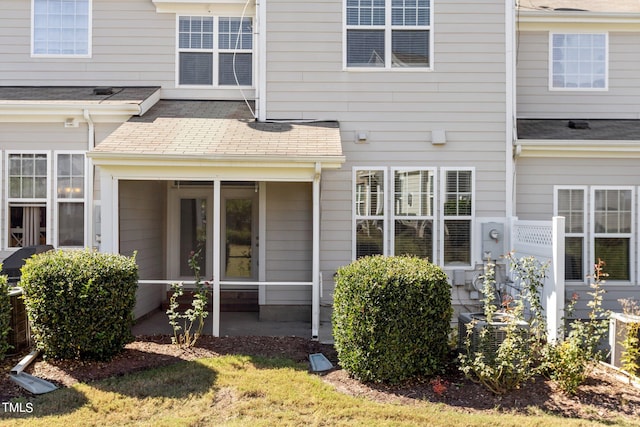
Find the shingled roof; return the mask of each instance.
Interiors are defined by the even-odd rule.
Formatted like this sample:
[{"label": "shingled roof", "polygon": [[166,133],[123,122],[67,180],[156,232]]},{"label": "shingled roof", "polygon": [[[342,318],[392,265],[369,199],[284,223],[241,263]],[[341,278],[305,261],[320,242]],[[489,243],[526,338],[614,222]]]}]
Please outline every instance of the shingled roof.
[{"label": "shingled roof", "polygon": [[640,13],[640,0],[518,0],[518,8],[522,11],[549,11],[568,12],[579,11],[605,13]]},{"label": "shingled roof", "polygon": [[309,123],[257,122],[246,104],[238,101],[193,101],[161,100],[144,115],[133,117],[123,124],[98,145],[90,154],[94,158],[116,158],[131,157],[168,159],[173,158],[189,158],[239,160],[318,161],[326,160],[344,162],[343,158],[338,122],[317,122]]}]

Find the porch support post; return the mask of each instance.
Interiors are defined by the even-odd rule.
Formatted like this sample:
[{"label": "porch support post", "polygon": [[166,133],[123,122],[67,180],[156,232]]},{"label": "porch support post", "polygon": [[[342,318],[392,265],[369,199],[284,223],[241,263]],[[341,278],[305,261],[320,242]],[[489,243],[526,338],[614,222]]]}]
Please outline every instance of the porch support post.
[{"label": "porch support post", "polygon": [[320,163],[316,163],[313,184],[313,235],[312,240],[313,242],[312,257],[312,338],[317,340],[319,333],[320,307],[320,288],[322,285],[320,282],[320,190],[321,168]]},{"label": "porch support post", "polygon": [[563,338],[560,334],[564,315],[565,287],[565,217],[553,217],[552,222],[552,248],[553,258],[551,263],[552,273],[552,280],[546,280],[544,287],[544,294],[546,298],[547,329],[548,338],[552,343]]},{"label": "porch support post", "polygon": [[119,233],[118,224],[119,220],[118,215],[119,208],[118,197],[118,180],[112,175],[102,170],[100,183],[101,191],[101,233],[100,252],[109,253],[119,253]]},{"label": "porch support post", "polygon": [[221,225],[221,204],[220,195],[221,185],[220,180],[214,180],[213,211],[213,270],[212,321],[213,328],[212,335],[216,337],[220,336],[220,288],[221,274],[220,255],[221,245],[220,241]]}]

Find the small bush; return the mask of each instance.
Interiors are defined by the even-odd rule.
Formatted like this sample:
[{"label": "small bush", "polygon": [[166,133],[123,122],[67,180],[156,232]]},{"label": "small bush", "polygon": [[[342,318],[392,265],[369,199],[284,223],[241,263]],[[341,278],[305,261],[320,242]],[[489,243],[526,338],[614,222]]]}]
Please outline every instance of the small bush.
[{"label": "small bush", "polygon": [[11,347],[8,342],[8,335],[10,330],[11,314],[11,306],[7,276],[5,275],[0,275],[0,360],[3,360],[7,352]]},{"label": "small bush", "polygon": [[138,275],[135,257],[100,253],[86,250],[69,252],[51,251],[36,255],[26,261],[22,269],[21,285],[24,289],[25,303],[37,348],[48,357],[63,359],[83,359],[108,360],[121,351],[126,343],[132,339],[133,309],[135,305]]},{"label": "small bush", "polygon": [[362,381],[395,382],[421,375],[432,375],[441,371],[448,359],[449,351],[448,340],[452,311],[450,289],[446,275],[441,268],[417,257],[394,257],[372,256],[362,258],[338,270],[334,298],[333,323],[335,344],[340,364],[350,375]]}]

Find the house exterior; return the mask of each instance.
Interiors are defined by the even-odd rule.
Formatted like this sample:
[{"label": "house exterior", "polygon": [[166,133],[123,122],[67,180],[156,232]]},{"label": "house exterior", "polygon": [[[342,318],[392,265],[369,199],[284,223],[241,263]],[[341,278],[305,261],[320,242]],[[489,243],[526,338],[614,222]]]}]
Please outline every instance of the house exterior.
[{"label": "house exterior", "polygon": [[[325,0],[317,2],[282,0],[251,1],[229,0],[4,0],[0,17],[0,132],[1,168],[0,245],[3,258],[19,247],[46,242],[62,248],[94,247],[102,251],[136,254],[141,273],[136,318],[158,309],[165,297],[166,284],[192,277],[187,261],[190,253],[199,250],[201,273],[213,283],[213,334],[218,334],[224,295],[248,295],[262,319],[311,320],[311,337],[330,339],[330,317],[335,270],[360,256],[371,254],[416,254],[442,266],[451,278],[453,305],[460,312],[478,308],[477,278],[484,262],[509,251],[511,218],[548,220],[554,215],[577,216],[576,201],[616,196],[620,203],[629,200],[632,225],[600,233],[585,214],[582,232],[572,223],[567,245],[583,272],[604,243],[623,237],[630,259],[619,295],[626,294],[638,273],[635,199],[634,120],[639,118],[635,99],[637,60],[626,58],[636,50],[634,3],[623,2],[629,9],[568,12],[527,1],[517,7],[505,0]],[[591,80],[589,91],[555,86],[561,78],[547,79],[548,42],[563,34],[598,33],[589,40],[594,50],[604,42],[610,66]],[[595,118],[606,120],[596,142],[541,133],[559,120],[571,120],[580,128],[588,118],[591,132],[596,130]],[[622,119],[628,131],[602,155],[603,140],[609,140]]]},{"label": "house exterior", "polygon": [[515,212],[520,219],[541,220],[557,215],[565,217],[565,284],[566,300],[577,292],[581,300],[576,316],[585,317],[589,275],[599,257],[606,262],[605,272],[609,274],[606,285],[605,308],[620,310],[619,298],[638,297],[639,264],[638,235],[638,193],[640,178],[638,167],[638,150],[640,146],[640,54],[640,3],[633,1],[532,1],[520,1],[518,12],[518,52],[516,56],[517,132],[515,143]]}]

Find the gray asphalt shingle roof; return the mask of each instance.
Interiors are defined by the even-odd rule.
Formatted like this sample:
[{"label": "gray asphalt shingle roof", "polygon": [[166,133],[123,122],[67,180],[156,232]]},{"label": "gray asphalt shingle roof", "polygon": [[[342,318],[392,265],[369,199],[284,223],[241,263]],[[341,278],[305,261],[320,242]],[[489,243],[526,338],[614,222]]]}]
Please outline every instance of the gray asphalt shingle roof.
[{"label": "gray asphalt shingle roof", "polygon": [[145,101],[155,93],[161,89],[156,86],[144,87],[113,87],[111,94],[100,95],[94,93],[95,86],[70,87],[66,86],[42,86],[0,86],[0,104],[55,104],[59,103],[70,104],[139,104]]},{"label": "gray asphalt shingle roof", "polygon": [[549,11],[566,9],[566,11],[577,10],[592,12],[629,13],[640,13],[640,0],[519,0],[518,4],[520,11],[534,10]]},{"label": "gray asphalt shingle roof", "polygon": [[[531,119],[517,119],[517,125],[518,139],[557,140],[636,140],[640,141],[640,120],[593,119],[587,120]],[[570,122],[574,123],[573,127],[570,126]]]}]

